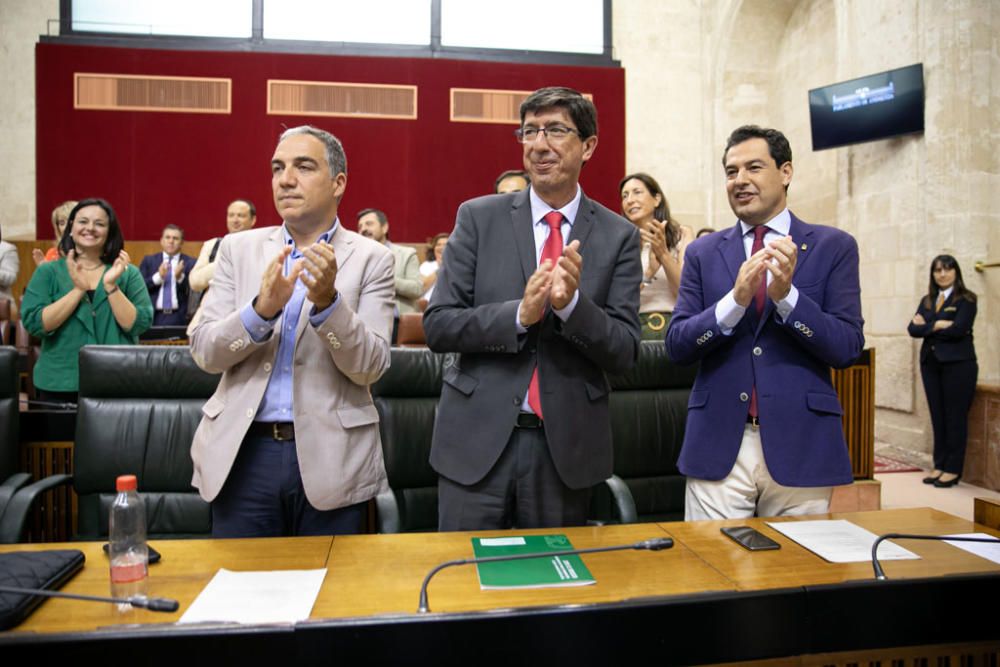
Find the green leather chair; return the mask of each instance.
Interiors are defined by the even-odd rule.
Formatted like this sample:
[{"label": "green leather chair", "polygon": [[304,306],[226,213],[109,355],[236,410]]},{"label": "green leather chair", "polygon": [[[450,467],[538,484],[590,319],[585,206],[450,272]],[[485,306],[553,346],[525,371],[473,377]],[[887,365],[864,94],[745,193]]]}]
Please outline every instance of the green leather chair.
[{"label": "green leather chair", "polygon": [[78,536],[82,539],[100,539],[107,536],[109,509],[115,495],[115,479],[122,474],[136,474],[147,513],[147,532],[151,538],[208,536],[211,531],[210,509],[191,485],[193,467],[190,452],[193,436],[201,417],[201,408],[216,388],[220,377],[206,373],[195,365],[187,346],[86,346],[80,352],[80,385],[74,459],[74,486],[79,497]]}]

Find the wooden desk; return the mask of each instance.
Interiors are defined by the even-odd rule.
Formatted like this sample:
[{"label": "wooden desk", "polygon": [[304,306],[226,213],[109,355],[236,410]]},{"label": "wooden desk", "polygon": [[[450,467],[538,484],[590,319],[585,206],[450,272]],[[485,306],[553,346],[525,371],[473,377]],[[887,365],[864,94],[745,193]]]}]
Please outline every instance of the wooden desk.
[{"label": "wooden desk", "polygon": [[[429,607],[434,613],[552,605],[573,605],[620,601],[651,596],[688,594],[711,591],[735,590],[733,584],[687,547],[676,542],[672,549],[655,552],[634,550],[584,555],[584,559],[596,581],[594,585],[575,587],[513,590],[480,590],[476,568],[470,565],[448,568],[435,575],[428,588]],[[419,533],[395,535],[340,536],[335,538],[328,565],[329,570],[313,612],[313,618],[357,617],[376,614],[416,612],[421,582],[433,567],[445,561],[472,557],[471,538],[510,534],[502,531],[480,531],[473,533]],[[652,538],[668,536],[674,524],[635,524],[621,526],[517,531],[522,534],[566,534],[574,546],[580,549],[633,543]]]},{"label": "wooden desk", "polygon": [[[673,523],[534,531],[566,533],[578,548],[621,544],[664,535],[674,537],[675,548],[661,552],[629,551],[583,556],[598,583],[590,587],[513,591],[480,591],[473,566],[450,568],[434,578],[429,588],[430,615],[415,614],[422,577],[438,562],[471,556],[470,533],[385,535],[295,539],[156,541],[164,561],[151,567],[150,593],[179,599],[182,608],[174,616],[138,611],[133,618],[119,619],[98,604],[49,599],[18,629],[0,634],[3,655],[38,660],[72,653],[76,658],[106,659],[110,651],[141,655],[147,664],[276,660],[291,664],[332,659],[369,665],[419,661],[423,655],[437,664],[523,662],[527,656],[556,656],[565,664],[615,664],[627,658],[686,664],[780,659],[802,665],[819,655],[824,664],[847,663],[830,652],[852,651],[850,663],[879,652],[886,664],[900,653],[887,654],[888,647],[930,645],[985,646],[983,655],[1000,656],[1000,633],[992,616],[973,608],[1000,595],[1000,566],[943,544],[916,542],[904,544],[922,559],[886,563],[889,582],[874,582],[869,563],[830,565],[755,520],[747,521],[783,544],[781,551],[747,553],[718,531],[726,522]],[[325,568],[329,571],[309,621],[289,626],[180,626],[173,624],[219,567],[241,570]],[[874,532],[953,533],[998,531],[932,510],[922,509],[831,515],[852,521]],[[85,551],[88,565],[62,590],[102,595],[108,591],[107,562],[97,543],[61,545],[8,545],[0,550],[76,547]],[[914,656],[938,655],[921,648]]]},{"label": "wooden desk", "polygon": [[[158,540],[151,543],[162,555],[161,562],[149,566],[148,595],[155,597],[168,597],[180,601],[179,611],[171,614],[138,610],[119,615],[111,605],[63,599],[48,599],[29,618],[14,630],[0,634],[0,644],[4,635],[12,633],[56,633],[89,631],[104,627],[126,624],[163,624],[177,621],[220,568],[247,571],[279,569],[316,569],[325,567],[332,543],[333,537],[215,540]],[[0,545],[0,552],[58,549],[78,549],[84,552],[86,559],[84,569],[60,589],[64,592],[107,597],[110,593],[108,561],[99,542],[79,543]]]},{"label": "wooden desk", "polygon": [[[665,529],[733,583],[738,590],[748,591],[821,584],[830,584],[873,579],[872,563],[829,563],[765,524],[776,519],[745,520],[683,522],[662,524]],[[940,535],[976,532],[1000,533],[936,510],[922,508],[834,514],[823,517],[801,517],[798,521],[822,518],[846,519],[878,535],[895,532]],[[942,542],[907,540],[899,540],[898,544],[920,556],[920,560],[880,561],[889,579],[927,577],[991,571],[1000,574],[1000,566]],[[781,544],[781,550],[750,552],[720,533],[720,527],[749,524]],[[779,521],[795,521],[797,518],[786,518]]]}]

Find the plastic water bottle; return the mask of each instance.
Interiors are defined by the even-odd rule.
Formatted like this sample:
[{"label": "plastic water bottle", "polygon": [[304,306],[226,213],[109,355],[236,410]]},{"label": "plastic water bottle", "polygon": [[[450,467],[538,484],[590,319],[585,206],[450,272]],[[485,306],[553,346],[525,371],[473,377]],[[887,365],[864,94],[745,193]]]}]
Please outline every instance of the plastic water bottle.
[{"label": "plastic water bottle", "polygon": [[[128,598],[134,596],[145,596],[147,592],[148,560],[148,551],[146,539],[146,519],[143,501],[137,492],[137,480],[135,475],[122,475],[117,478],[116,487],[117,495],[110,509],[109,528],[109,547],[111,595],[116,598]],[[118,612],[129,612],[133,608],[128,604],[118,604]]]}]

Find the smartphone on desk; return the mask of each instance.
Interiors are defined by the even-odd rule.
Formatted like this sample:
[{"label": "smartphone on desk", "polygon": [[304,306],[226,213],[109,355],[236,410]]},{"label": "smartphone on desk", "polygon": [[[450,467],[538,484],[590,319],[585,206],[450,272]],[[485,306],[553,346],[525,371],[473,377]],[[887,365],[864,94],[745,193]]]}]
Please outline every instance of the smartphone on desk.
[{"label": "smartphone on desk", "polygon": [[765,550],[773,550],[780,549],[780,544],[756,530],[748,526],[721,527],[721,532],[738,543],[745,548],[752,551]]}]

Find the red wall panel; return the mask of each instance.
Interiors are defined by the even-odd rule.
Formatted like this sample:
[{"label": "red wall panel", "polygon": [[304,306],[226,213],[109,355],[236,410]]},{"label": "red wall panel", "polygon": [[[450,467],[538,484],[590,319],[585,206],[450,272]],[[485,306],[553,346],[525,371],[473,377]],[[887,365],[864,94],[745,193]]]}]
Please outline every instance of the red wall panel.
[{"label": "red wall panel", "polygon": [[[353,229],[355,213],[365,207],[383,208],[389,217],[392,238],[413,243],[452,228],[457,206],[466,199],[490,192],[495,178],[502,170],[521,167],[521,151],[508,124],[454,123],[449,121],[450,87],[531,90],[550,85],[565,85],[592,94],[599,113],[599,148],[581,176],[583,189],[592,197],[617,211],[617,183],[624,171],[624,75],[622,69],[427,59],[158,50],[37,44],[36,49],[37,143],[37,202],[39,239],[50,236],[49,212],[61,200],[103,196],[116,207],[128,240],[156,239],[165,223],[180,224],[189,239],[202,240],[223,232],[226,204],[236,197],[248,197],[258,205],[258,225],[280,224],[271,198],[269,161],[282,128],[310,123],[336,134],[343,141],[349,164],[348,187],[339,213],[343,222]],[[73,72],[232,78],[232,113],[228,115],[157,112],[74,110],[73,105]],[[266,115],[266,80],[279,79],[417,85],[418,119],[395,120]]]}]

